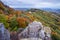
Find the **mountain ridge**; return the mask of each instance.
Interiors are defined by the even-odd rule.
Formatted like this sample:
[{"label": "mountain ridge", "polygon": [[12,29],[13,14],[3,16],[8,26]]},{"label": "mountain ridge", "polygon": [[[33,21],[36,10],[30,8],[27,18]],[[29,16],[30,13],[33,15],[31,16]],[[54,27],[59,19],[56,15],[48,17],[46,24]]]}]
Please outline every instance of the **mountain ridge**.
[{"label": "mountain ridge", "polygon": [[54,15],[50,12],[45,11],[40,9],[36,9],[32,8],[31,10],[22,11],[18,10],[14,10],[14,9],[7,6],[6,6],[0,2],[0,22],[2,22],[5,26],[5,28],[9,29],[11,31],[17,31],[19,27],[20,28],[26,28],[28,24],[34,21],[34,20],[39,21],[44,25],[42,26],[45,26],[50,27],[52,31],[51,36],[52,34],[52,39],[55,40],[60,40],[59,36],[60,38],[60,18],[59,18],[55,16],[57,14]]}]

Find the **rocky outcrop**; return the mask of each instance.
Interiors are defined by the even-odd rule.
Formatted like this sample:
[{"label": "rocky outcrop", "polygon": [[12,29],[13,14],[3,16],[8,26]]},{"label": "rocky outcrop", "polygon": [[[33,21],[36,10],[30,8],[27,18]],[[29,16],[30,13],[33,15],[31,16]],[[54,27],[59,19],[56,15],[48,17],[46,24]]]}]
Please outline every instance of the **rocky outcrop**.
[{"label": "rocky outcrop", "polygon": [[10,40],[10,34],[8,30],[4,28],[4,26],[1,22],[0,24],[0,40]]},{"label": "rocky outcrop", "polygon": [[[20,37],[24,38],[39,38],[43,40],[51,40],[50,33],[51,35],[51,31],[49,27],[43,27],[42,23],[40,22],[35,21],[31,23],[30,23],[24,31],[23,31],[19,34],[19,38],[22,38]],[[47,30],[48,30],[48,31],[47,32]],[[33,40],[34,39],[32,39],[32,40]]]}]

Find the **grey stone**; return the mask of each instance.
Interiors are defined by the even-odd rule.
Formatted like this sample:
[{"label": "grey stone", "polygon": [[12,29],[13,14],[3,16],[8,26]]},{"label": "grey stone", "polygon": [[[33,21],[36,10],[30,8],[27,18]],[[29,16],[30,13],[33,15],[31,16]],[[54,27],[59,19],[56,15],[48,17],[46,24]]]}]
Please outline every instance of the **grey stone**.
[{"label": "grey stone", "polygon": [[3,23],[0,23],[0,40],[10,40],[10,34],[8,30],[4,28],[4,27]]},{"label": "grey stone", "polygon": [[[49,32],[49,31],[46,32],[46,30],[44,29],[47,29],[43,27],[42,23],[40,22],[35,21],[31,23],[19,34],[19,38],[22,38],[20,37],[25,38],[41,38],[42,40],[46,39],[50,40],[48,39],[49,37],[50,39],[50,34]],[[45,36],[46,36],[45,32],[47,33],[49,33],[49,34],[47,34],[48,37],[47,39]],[[50,30],[51,29],[47,28],[48,29]]]}]

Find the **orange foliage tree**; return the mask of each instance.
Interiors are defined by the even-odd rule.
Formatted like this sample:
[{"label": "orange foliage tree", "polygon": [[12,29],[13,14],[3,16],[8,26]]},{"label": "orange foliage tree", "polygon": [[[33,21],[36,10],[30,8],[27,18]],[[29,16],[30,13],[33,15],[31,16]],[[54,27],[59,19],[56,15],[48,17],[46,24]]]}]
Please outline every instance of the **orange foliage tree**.
[{"label": "orange foliage tree", "polygon": [[16,16],[21,16],[19,15],[23,12],[19,11],[15,11]]},{"label": "orange foliage tree", "polygon": [[19,27],[25,28],[26,27],[28,23],[26,18],[20,17],[19,18],[18,16],[17,21],[19,25]]},{"label": "orange foliage tree", "polygon": [[0,14],[3,14],[4,13],[1,9],[0,12]]}]

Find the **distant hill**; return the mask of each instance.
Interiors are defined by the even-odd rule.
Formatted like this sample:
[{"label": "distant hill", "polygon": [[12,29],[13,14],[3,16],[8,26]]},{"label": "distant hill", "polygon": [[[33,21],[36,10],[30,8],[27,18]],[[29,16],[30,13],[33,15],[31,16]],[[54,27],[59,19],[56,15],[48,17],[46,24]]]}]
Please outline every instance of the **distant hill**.
[{"label": "distant hill", "polygon": [[13,8],[16,10],[20,10],[25,11],[31,9],[29,8]]},{"label": "distant hill", "polygon": [[[45,11],[54,12],[60,14],[60,9],[55,8],[57,9],[51,8],[38,8]],[[13,8],[16,10],[28,10],[33,8]]]},{"label": "distant hill", "polygon": [[41,11],[39,10],[49,12],[57,14],[60,14],[60,9],[56,9],[50,8],[38,8],[40,9],[34,8],[14,8],[15,10],[26,11],[28,10],[33,11],[35,10],[36,12],[36,10]]},{"label": "distant hill", "polygon": [[41,9],[46,11],[53,12],[60,14],[60,9],[55,8],[57,9],[51,8],[41,8]]}]

